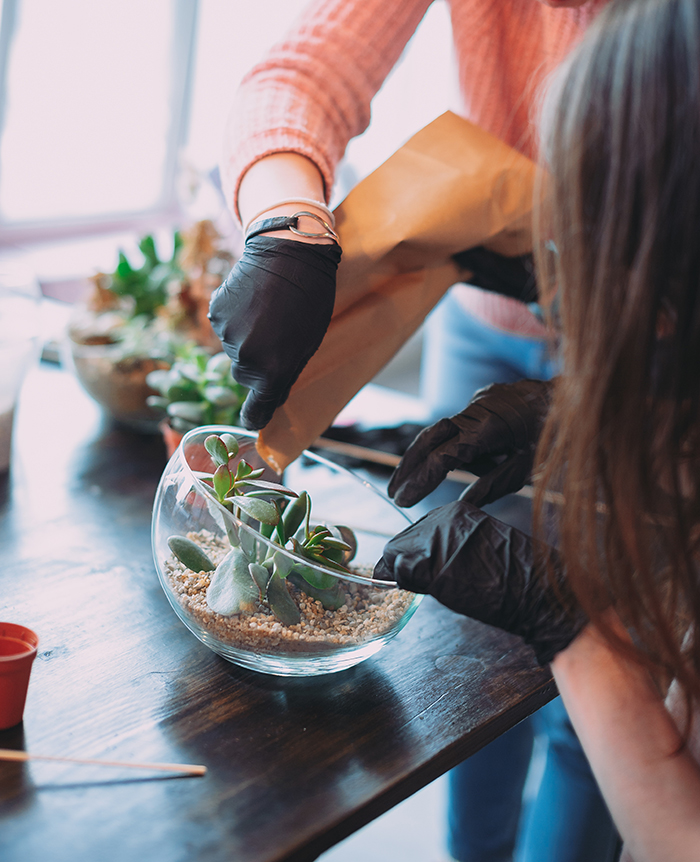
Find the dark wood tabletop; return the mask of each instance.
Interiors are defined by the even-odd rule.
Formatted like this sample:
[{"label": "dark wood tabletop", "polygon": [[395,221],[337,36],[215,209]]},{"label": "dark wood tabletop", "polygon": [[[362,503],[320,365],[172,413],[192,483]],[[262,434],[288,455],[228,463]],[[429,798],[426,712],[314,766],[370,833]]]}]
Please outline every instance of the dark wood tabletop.
[{"label": "dark wood tabletop", "polygon": [[350,670],[310,679],[273,677],[242,669],[213,654],[179,622],[161,590],[151,556],[150,525],[153,494],[167,459],[161,438],[110,424],[69,373],[43,364],[27,376],[15,428],[15,448],[10,476],[0,479],[0,620],[26,624],[41,637],[22,725],[0,732],[0,747],[58,756],[207,765],[206,776],[186,778],[145,771],[33,761],[25,764],[0,763],[0,859],[4,862],[129,862],[133,860],[259,862],[310,860],[447,771],[555,696],[550,676],[517,639],[453,613],[427,597],[403,632],[377,655]]}]

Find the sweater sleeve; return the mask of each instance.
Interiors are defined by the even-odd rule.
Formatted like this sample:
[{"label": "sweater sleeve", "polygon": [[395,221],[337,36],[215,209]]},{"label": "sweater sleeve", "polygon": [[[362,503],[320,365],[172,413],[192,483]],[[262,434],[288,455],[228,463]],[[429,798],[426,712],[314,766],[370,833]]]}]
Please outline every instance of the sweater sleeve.
[{"label": "sweater sleeve", "polygon": [[305,156],[316,164],[324,178],[326,198],[330,196],[335,169],[350,139],[367,129],[370,119],[370,102],[391,70],[431,4],[433,0],[313,0],[291,32],[268,53],[267,57],[247,74],[238,89],[226,127],[221,172],[225,196],[237,217],[238,188],[243,175],[258,160],[276,152],[294,152]]}]

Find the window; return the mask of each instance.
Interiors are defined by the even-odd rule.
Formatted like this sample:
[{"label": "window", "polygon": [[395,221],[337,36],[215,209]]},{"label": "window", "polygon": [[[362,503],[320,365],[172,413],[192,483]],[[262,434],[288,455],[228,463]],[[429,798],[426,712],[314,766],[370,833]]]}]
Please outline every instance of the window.
[{"label": "window", "polygon": [[43,237],[128,223],[141,216],[167,213],[175,205],[174,180],[179,149],[185,135],[197,6],[196,0],[60,0],[4,0],[0,33],[0,132],[0,242],[19,236]]},{"label": "window", "polygon": [[[226,116],[240,78],[290,26],[310,0],[42,0],[3,0],[0,33],[0,247],[127,230],[142,232],[173,223],[180,216],[178,192],[187,184],[187,176],[178,184],[183,165],[205,174],[217,164]],[[450,106],[453,91],[449,13],[443,0],[435,0],[403,58],[373,103],[373,123],[365,134],[351,143],[334,202],[358,179],[370,172],[411,134]]]}]

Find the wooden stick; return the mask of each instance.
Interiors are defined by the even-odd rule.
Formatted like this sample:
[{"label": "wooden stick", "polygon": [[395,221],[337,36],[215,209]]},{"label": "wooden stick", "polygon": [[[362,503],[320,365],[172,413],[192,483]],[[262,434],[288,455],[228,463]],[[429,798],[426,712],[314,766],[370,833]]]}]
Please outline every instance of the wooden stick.
[{"label": "wooden stick", "polygon": [[[391,467],[397,467],[401,459],[395,454],[321,437],[318,437],[311,446],[334,452],[343,455],[365,461]],[[474,474],[461,470],[454,470],[447,473],[446,479],[468,485],[476,481],[478,477]],[[544,498],[546,502],[562,505],[564,501],[562,495],[556,492],[546,491]],[[534,490],[530,485],[526,485],[513,494],[530,499],[534,497]]]},{"label": "wooden stick", "polygon": [[178,772],[195,775],[204,775],[208,769],[204,766],[200,765],[161,763],[141,763],[92,759],[80,759],[57,756],[33,754],[24,751],[0,749],[0,760],[13,761],[44,760],[86,765],[94,765]]}]

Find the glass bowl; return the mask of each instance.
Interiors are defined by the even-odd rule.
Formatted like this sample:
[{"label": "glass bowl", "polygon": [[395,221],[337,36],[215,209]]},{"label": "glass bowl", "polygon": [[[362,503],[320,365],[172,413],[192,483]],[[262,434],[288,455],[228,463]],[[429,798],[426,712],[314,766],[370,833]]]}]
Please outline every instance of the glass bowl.
[{"label": "glass bowl", "polygon": [[[176,614],[192,633],[217,654],[238,665],[265,673],[287,676],[309,676],[344,670],[374,655],[404,627],[417,608],[422,596],[398,589],[393,582],[371,580],[373,567],[381,555],[386,541],[411,523],[407,515],[371,484],[349,470],[307,450],[279,476],[262,460],[255,447],[257,433],[225,426],[202,426],[187,433],[166,467],[156,492],[152,524],[152,549],[160,582]],[[206,479],[217,468],[204,442],[209,436],[232,434],[240,447],[227,466],[234,474],[241,460],[262,473],[257,481],[282,484],[300,495],[306,491],[311,501],[311,512],[293,532],[299,543],[320,525],[327,526],[336,542],[335,557],[347,570],[336,569],[311,559],[291,538],[282,546],[275,526],[263,525],[237,506],[233,512],[220,503]],[[295,500],[287,497],[266,497],[262,488],[259,499],[288,501],[289,513]],[[230,579],[236,579],[238,593],[231,600]],[[203,550],[209,559],[203,568],[198,552]]]}]

